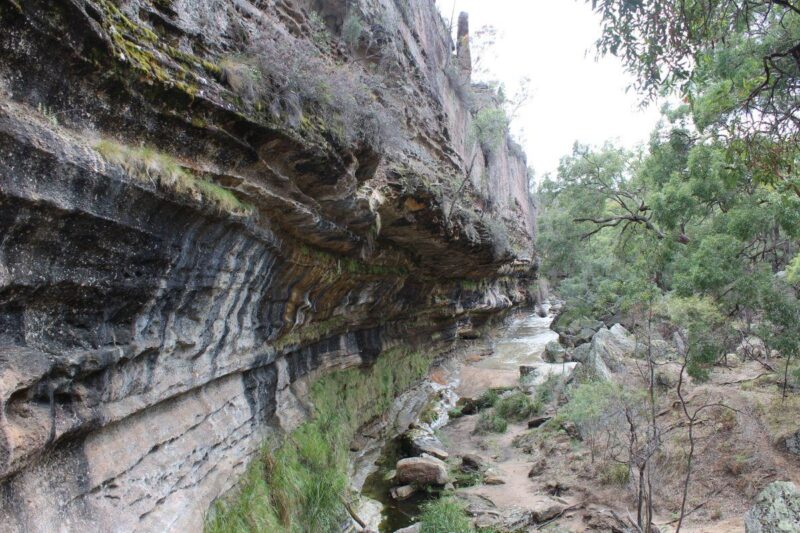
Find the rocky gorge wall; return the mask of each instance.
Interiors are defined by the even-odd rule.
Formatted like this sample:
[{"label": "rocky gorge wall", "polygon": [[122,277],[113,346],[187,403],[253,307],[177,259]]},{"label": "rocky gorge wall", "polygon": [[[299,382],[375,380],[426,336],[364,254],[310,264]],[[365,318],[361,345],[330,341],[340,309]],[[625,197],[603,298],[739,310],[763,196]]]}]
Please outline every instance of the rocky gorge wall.
[{"label": "rocky gorge wall", "polygon": [[527,288],[534,276],[533,221],[524,156],[506,136],[490,147],[475,137],[468,73],[453,54],[453,41],[432,0],[361,0],[351,3],[317,0],[0,0],[0,309],[0,529],[7,531],[107,530],[198,531],[209,503],[232,487],[267,434],[290,429],[305,412],[304,387],[326,370],[370,364],[381,353],[399,345],[438,354],[529,296]]}]

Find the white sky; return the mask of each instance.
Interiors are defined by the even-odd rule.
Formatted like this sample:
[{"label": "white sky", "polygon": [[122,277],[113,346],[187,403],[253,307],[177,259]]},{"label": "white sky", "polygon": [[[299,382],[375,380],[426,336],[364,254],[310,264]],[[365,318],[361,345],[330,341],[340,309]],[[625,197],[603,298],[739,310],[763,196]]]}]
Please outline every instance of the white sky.
[{"label": "white sky", "polygon": [[471,34],[484,25],[493,25],[499,32],[488,63],[492,78],[505,83],[507,95],[513,95],[517,81],[526,75],[530,77],[531,97],[511,126],[514,131],[522,130],[521,140],[528,156],[529,165],[534,168],[538,179],[546,172],[555,173],[560,158],[571,152],[574,141],[596,145],[611,139],[631,148],[646,142],[659,117],[658,106],[652,105],[643,111],[638,108],[639,98],[633,90],[625,92],[632,79],[614,56],[596,59],[594,43],[600,33],[599,18],[584,0],[435,0],[445,18],[449,20],[455,3],[455,18],[461,10],[469,13]]}]

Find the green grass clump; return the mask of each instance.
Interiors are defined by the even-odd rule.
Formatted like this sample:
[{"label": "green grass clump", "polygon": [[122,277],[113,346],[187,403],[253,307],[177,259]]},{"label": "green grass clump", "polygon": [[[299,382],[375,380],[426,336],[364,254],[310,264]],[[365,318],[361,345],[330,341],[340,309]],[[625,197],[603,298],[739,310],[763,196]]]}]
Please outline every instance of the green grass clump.
[{"label": "green grass clump", "polygon": [[454,419],[464,416],[464,413],[462,412],[462,408],[458,406],[454,408],[449,410],[448,413],[449,418]]},{"label": "green grass clump", "polygon": [[386,352],[368,369],[347,369],[324,376],[312,385],[310,395],[315,411],[313,417],[287,436],[279,446],[267,444],[260,457],[254,461],[241,483],[237,494],[231,500],[217,502],[205,525],[207,533],[224,533],[262,531],[284,531],[294,533],[337,531],[347,517],[342,501],[347,495],[347,455],[348,445],[358,427],[387,410],[396,396],[408,388],[426,373],[431,360],[422,353],[395,349]]},{"label": "green grass clump", "polygon": [[630,479],[630,470],[628,465],[620,463],[611,463],[603,466],[599,473],[599,478],[601,482],[607,485],[626,486]]},{"label": "green grass clump", "polygon": [[495,406],[496,415],[507,420],[515,421],[519,422],[537,413],[537,407],[528,395],[521,391],[517,391],[499,400]]},{"label": "green grass clump", "polygon": [[230,190],[198,176],[182,166],[173,157],[149,147],[134,147],[120,144],[111,140],[104,139],[97,142],[94,147],[106,160],[122,167],[129,175],[143,181],[147,181],[180,195],[187,196],[207,202],[215,206],[218,210],[232,214],[245,215],[253,210],[252,206],[243,202]]},{"label": "green grass clump", "polygon": [[488,389],[475,401],[475,405],[478,410],[480,410],[492,407],[496,404],[499,399],[499,393],[494,389]]},{"label": "green grass clump", "polygon": [[482,411],[476,423],[474,431],[475,434],[498,433],[504,433],[507,429],[507,420],[491,411]]},{"label": "green grass clump", "polygon": [[422,513],[419,519],[422,526],[421,533],[473,533],[474,531],[467,516],[466,517],[464,506],[452,497],[446,497],[425,504],[422,508]]}]

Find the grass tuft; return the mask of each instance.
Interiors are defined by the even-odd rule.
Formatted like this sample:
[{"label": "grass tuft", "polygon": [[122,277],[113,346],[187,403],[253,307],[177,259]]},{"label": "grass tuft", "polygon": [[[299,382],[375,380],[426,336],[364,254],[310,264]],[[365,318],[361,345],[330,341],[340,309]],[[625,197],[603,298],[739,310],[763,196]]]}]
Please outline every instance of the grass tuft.
[{"label": "grass tuft", "polygon": [[465,513],[465,507],[455,499],[451,497],[446,497],[425,504],[422,508],[422,513],[419,519],[421,526],[421,533],[470,533],[474,532],[469,520]]},{"label": "grass tuft", "polygon": [[507,420],[491,411],[482,411],[475,425],[474,434],[499,433],[504,433],[507,429]]},{"label": "grass tuft", "polygon": [[521,391],[517,391],[497,401],[495,408],[496,414],[504,419],[518,422],[538,413],[538,408],[527,394]]},{"label": "grass tuft", "polygon": [[182,166],[177,160],[166,154],[149,147],[135,147],[124,145],[108,139],[102,139],[93,146],[107,161],[119,165],[130,175],[143,181],[147,181],[179,195],[186,196],[212,204],[220,211],[236,215],[247,215],[253,210],[252,206],[239,200],[232,191],[198,176]]},{"label": "grass tuft", "polygon": [[387,410],[397,395],[408,388],[426,373],[431,359],[421,353],[396,349],[385,352],[370,369],[351,369],[335,372],[321,378],[312,385],[310,395],[315,411],[313,417],[287,436],[280,445],[266,444],[260,458],[252,462],[233,499],[216,503],[206,522],[206,533],[226,533],[258,531],[284,531],[294,533],[337,531],[347,518],[342,501],[347,495],[347,455],[348,445],[357,428]]}]

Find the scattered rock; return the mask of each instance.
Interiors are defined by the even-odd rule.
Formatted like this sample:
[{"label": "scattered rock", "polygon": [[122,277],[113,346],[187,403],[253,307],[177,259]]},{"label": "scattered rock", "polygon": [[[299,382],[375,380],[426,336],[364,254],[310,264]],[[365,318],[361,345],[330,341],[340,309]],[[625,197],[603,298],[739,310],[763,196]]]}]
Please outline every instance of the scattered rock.
[{"label": "scattered rock", "polygon": [[403,485],[398,487],[394,487],[390,489],[390,494],[393,499],[398,501],[402,501],[407,499],[413,495],[417,491],[414,487],[410,485]]},{"label": "scattered rock", "polygon": [[745,533],[795,533],[800,531],[800,491],[794,483],[783,481],[776,481],[767,486],[757,497],[754,505],[745,515]]},{"label": "scattered rock", "polygon": [[571,360],[583,363],[587,362],[591,349],[591,344],[582,344],[578,346],[571,350],[570,358]]},{"label": "scattered rock", "polygon": [[354,510],[356,514],[367,526],[359,530],[363,533],[372,532],[377,532],[383,518],[382,513],[384,505],[377,501],[361,495],[354,506]]},{"label": "scattered rock", "polygon": [[461,458],[461,469],[465,471],[483,471],[486,467],[486,461],[478,455],[474,454],[464,454]]},{"label": "scattered rock", "polygon": [[500,485],[505,484],[505,480],[502,478],[498,472],[492,469],[488,469],[484,474],[483,483],[487,485]]},{"label": "scattered rock", "polygon": [[414,428],[407,431],[403,436],[403,440],[411,454],[416,455],[420,455],[426,453],[439,459],[446,460],[449,456],[440,440],[431,432],[420,428]]},{"label": "scattered rock", "polygon": [[546,344],[545,349],[543,354],[543,358],[546,362],[553,363],[560,363],[565,361],[566,355],[566,351],[564,347],[557,341],[551,341]]},{"label": "scattered rock", "polygon": [[566,507],[566,505],[554,500],[544,500],[546,501],[535,502],[531,511],[531,517],[534,523],[541,523],[552,519],[561,514]]},{"label": "scattered rock", "polygon": [[605,533],[626,533],[630,530],[629,525],[622,520],[612,511],[605,509],[595,509],[590,507],[583,517],[583,521],[586,526],[586,530],[599,531]]},{"label": "scattered rock", "polygon": [[447,469],[445,463],[428,455],[427,457],[417,457],[402,459],[397,463],[396,468],[397,473],[396,477],[399,483],[413,483],[419,485],[445,485],[449,480]]},{"label": "scattered rock", "polygon": [[444,485],[444,490],[449,491],[454,491],[455,489],[455,485],[451,482],[448,483]]},{"label": "scattered rock", "polygon": [[736,354],[743,360],[749,358],[755,358],[760,359],[765,357],[768,353],[764,341],[758,337],[754,336],[749,336],[741,341],[739,345],[736,349]]},{"label": "scattered rock", "polygon": [[539,372],[535,365],[520,365],[519,370],[520,376],[524,376],[535,375]]},{"label": "scattered rock", "polygon": [[544,483],[544,488],[549,495],[554,496],[559,496],[566,492],[570,490],[570,486],[562,481],[558,480],[549,480]]},{"label": "scattered rock", "polygon": [[527,477],[531,478],[536,477],[542,474],[546,467],[546,462],[544,458],[542,458],[533,463]]},{"label": "scattered rock", "polygon": [[529,420],[527,424],[528,428],[531,429],[537,428],[541,426],[548,421],[552,419],[552,416],[538,416]]},{"label": "scattered rock", "polygon": [[783,437],[785,447],[788,452],[796,455],[800,455],[800,428],[798,430]]}]

